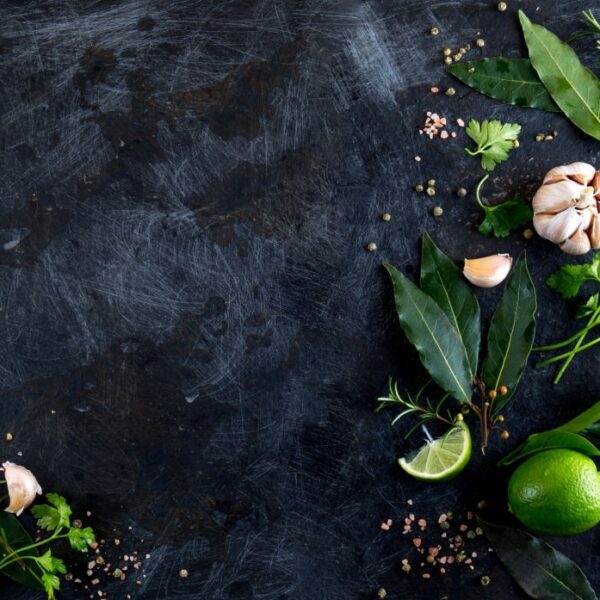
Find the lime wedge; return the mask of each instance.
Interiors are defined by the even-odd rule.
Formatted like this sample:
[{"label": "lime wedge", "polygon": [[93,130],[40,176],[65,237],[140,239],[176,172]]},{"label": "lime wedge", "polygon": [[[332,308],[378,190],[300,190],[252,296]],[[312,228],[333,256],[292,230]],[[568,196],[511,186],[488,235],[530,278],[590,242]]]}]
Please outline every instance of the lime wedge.
[{"label": "lime wedge", "polygon": [[452,479],[462,471],[470,460],[472,445],[470,432],[464,421],[458,421],[444,436],[429,441],[415,453],[406,457],[400,458],[398,462],[402,469],[415,478],[426,481],[446,481]]}]

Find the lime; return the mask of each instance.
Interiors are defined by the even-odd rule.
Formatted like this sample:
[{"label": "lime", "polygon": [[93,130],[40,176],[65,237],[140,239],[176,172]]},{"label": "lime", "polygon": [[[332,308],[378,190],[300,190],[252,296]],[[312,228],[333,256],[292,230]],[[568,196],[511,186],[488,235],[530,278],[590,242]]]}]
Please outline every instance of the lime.
[{"label": "lime", "polygon": [[571,535],[582,532],[596,525],[600,520],[600,476],[593,461],[588,457],[572,450],[558,449],[542,452],[533,456],[520,465],[511,476],[508,487],[509,506],[514,515],[526,526],[535,531],[552,535]]},{"label": "lime", "polygon": [[445,435],[437,439],[429,439],[424,446],[411,455],[399,459],[399,464],[403,470],[415,478],[426,481],[448,481],[460,473],[470,460],[472,447],[470,431],[463,420],[457,422]]}]

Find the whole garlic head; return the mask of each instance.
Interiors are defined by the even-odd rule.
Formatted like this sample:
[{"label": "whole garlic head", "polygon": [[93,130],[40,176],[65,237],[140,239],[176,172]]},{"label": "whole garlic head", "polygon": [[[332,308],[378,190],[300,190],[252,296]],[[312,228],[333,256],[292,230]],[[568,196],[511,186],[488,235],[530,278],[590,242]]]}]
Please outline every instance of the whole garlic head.
[{"label": "whole garlic head", "polygon": [[14,513],[18,516],[35,500],[36,495],[42,494],[42,489],[32,472],[26,468],[11,462],[4,462],[2,465],[8,489],[10,502],[8,507],[4,511]]},{"label": "whole garlic head", "polygon": [[542,185],[535,194],[532,202],[534,227],[540,236],[559,245],[564,252],[574,255],[584,254],[591,249],[600,249],[600,173],[591,165],[580,161],[569,165],[552,168],[546,175]]}]

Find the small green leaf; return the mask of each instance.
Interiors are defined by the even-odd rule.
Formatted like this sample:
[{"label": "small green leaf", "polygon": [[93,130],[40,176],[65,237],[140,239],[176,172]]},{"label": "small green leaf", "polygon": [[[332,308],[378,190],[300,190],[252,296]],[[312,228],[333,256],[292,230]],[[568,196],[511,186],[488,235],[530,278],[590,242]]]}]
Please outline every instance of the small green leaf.
[{"label": "small green leaf", "polygon": [[565,431],[553,430],[541,433],[533,434],[528,437],[527,441],[501,459],[498,463],[499,466],[507,466],[539,452],[552,449],[569,449],[577,451],[587,456],[600,456],[600,452],[593,443],[581,435]]},{"label": "small green leaf", "polygon": [[468,154],[472,156],[480,155],[482,168],[486,170],[491,171],[499,164],[507,160],[509,152],[515,147],[515,143],[521,130],[520,124],[503,123],[498,120],[485,120],[481,123],[471,118],[465,130],[467,134],[477,145],[476,150],[464,149]]},{"label": "small green leaf", "polygon": [[56,597],[54,592],[60,590],[60,582],[59,578],[55,575],[46,572],[42,576],[43,585],[48,597],[48,599],[52,600]]},{"label": "small green leaf", "polygon": [[[33,544],[33,540],[15,516],[0,510],[0,552],[7,553],[7,548],[6,543],[8,542],[12,550],[16,550]],[[22,561],[12,563],[0,571],[5,576],[21,584],[37,590],[43,590],[44,588],[42,581],[42,571],[38,565],[33,561]],[[37,548],[34,548],[27,551],[28,556],[38,556]]]},{"label": "small green leaf", "polygon": [[493,206],[483,206],[485,217],[478,229],[482,234],[487,235],[492,233],[497,237],[506,237],[513,230],[526,224],[530,223],[533,217],[533,212],[530,206],[519,200],[515,199]]},{"label": "small green leaf", "polygon": [[458,79],[478,92],[495,99],[508,104],[539,109],[552,112],[560,112],[560,110],[551,98],[528,59],[516,59],[500,57],[495,57],[457,63],[448,66],[447,71]]},{"label": "small green leaf", "polygon": [[49,531],[53,531],[60,527],[69,527],[70,523],[71,509],[64,497],[54,493],[50,493],[45,496],[51,504],[39,504],[32,507],[31,512],[37,520],[38,527]]},{"label": "small green leaf", "polygon": [[579,566],[547,543],[521,530],[492,524],[480,520],[481,526],[500,560],[517,583],[531,598],[542,600],[597,600],[596,594]]},{"label": "small green leaf", "polygon": [[600,252],[597,252],[590,263],[586,263],[575,265],[570,264],[562,267],[548,278],[547,282],[548,286],[555,290],[566,299],[576,296],[587,281],[593,281],[600,282]]},{"label": "small green leaf", "polygon": [[593,314],[600,305],[600,293],[595,293],[586,300],[585,302],[581,303],[576,312],[576,317],[578,319],[587,317]]},{"label": "small green leaf", "polygon": [[408,339],[417,349],[422,363],[436,383],[445,391],[461,402],[469,402],[472,395],[472,383],[466,349],[457,331],[434,300],[422,291],[391,265],[385,264],[393,284],[396,308],[400,323]]},{"label": "small green leaf", "polygon": [[68,531],[68,539],[72,548],[81,552],[86,552],[90,544],[95,543],[95,536],[93,531],[89,526],[84,528],[73,528]]},{"label": "small green leaf", "polygon": [[477,370],[480,341],[480,309],[476,298],[470,287],[466,282],[460,270],[451,259],[438,248],[428,234],[424,233],[422,237],[422,252],[420,282],[422,290],[432,298],[442,310],[459,334],[467,352],[470,370],[471,380]]},{"label": "small green leaf", "polygon": [[504,406],[514,393],[527,362],[533,343],[535,332],[535,313],[537,308],[536,291],[527,268],[524,252],[514,266],[506,284],[503,296],[492,318],[488,336],[487,354],[483,364],[483,379],[487,390],[499,390],[502,385],[508,387],[508,395],[498,395],[493,408],[495,414]]},{"label": "small green leaf", "polygon": [[519,10],[519,17],[532,64],[540,79],[555,102],[572,123],[589,135],[600,140],[600,81],[590,70],[583,66],[573,49],[544,27],[531,22],[523,11]]},{"label": "small green leaf", "polygon": [[66,566],[62,559],[53,556],[50,548],[44,554],[37,559],[37,563],[46,571],[53,573],[58,573],[65,574],[67,571]]},{"label": "small green leaf", "polygon": [[557,430],[576,433],[581,433],[591,426],[600,421],[600,402],[597,402],[586,410],[578,415],[578,416],[558,427]]}]

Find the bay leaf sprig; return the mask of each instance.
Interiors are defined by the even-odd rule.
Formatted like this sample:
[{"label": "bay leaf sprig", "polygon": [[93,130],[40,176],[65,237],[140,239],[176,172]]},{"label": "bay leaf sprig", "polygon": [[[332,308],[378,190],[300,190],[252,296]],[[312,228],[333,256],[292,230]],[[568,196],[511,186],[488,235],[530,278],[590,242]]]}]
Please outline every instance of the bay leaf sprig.
[{"label": "bay leaf sprig", "polygon": [[[574,125],[595,139],[600,140],[600,81],[595,74],[584,66],[573,49],[545,27],[530,21],[523,11],[519,11],[519,18],[528,51],[528,59],[512,59],[497,57],[447,67],[450,73],[477,91],[508,104],[554,111],[558,108]],[[588,24],[598,23],[594,17],[588,14]],[[546,89],[543,93],[540,84]]]},{"label": "bay leaf sprig", "polygon": [[[600,343],[600,336],[586,342],[589,333],[600,325],[600,291],[595,291],[582,301],[576,314],[578,319],[586,319],[585,325],[576,332],[564,340],[534,348],[538,352],[552,352],[557,351],[559,353],[537,363],[536,367],[543,367],[554,363],[563,362],[553,380],[555,384],[559,383],[570,364],[579,353],[590,349]],[[566,299],[571,299],[579,294],[583,286],[589,282],[600,286],[600,252],[597,252],[591,262],[575,265],[565,265],[550,276],[547,282],[550,287],[556,291]]]},{"label": "bay leaf sprig", "polygon": [[600,402],[598,402],[569,421],[557,427],[542,432],[531,434],[525,441],[510,452],[498,462],[498,466],[508,466],[539,452],[552,449],[568,449],[575,450],[587,456],[600,456],[600,451],[597,446],[600,442]]},{"label": "bay leaf sprig", "polygon": [[[391,265],[384,265],[392,281],[396,308],[400,324],[410,342],[415,346],[422,364],[433,380],[449,398],[457,400],[463,408],[477,416],[480,422],[482,449],[486,447],[491,430],[503,431],[502,423],[504,418],[499,411],[514,394],[531,350],[535,328],[536,292],[528,271],[524,254],[517,260],[507,281],[502,299],[492,319],[487,338],[487,353],[483,362],[482,371],[478,370],[480,339],[480,314],[477,300],[455,263],[437,247],[428,235],[424,234],[422,240],[421,284],[420,288]],[[402,405],[401,417],[420,412],[415,403],[404,400],[394,385],[388,398],[380,398],[380,407]],[[428,416],[439,414],[438,410],[429,410]]]},{"label": "bay leaf sprig", "polygon": [[529,597],[546,600],[597,600],[597,597],[588,579],[577,564],[546,542],[522,530],[493,524],[479,519],[480,525],[498,557],[513,578]]}]

